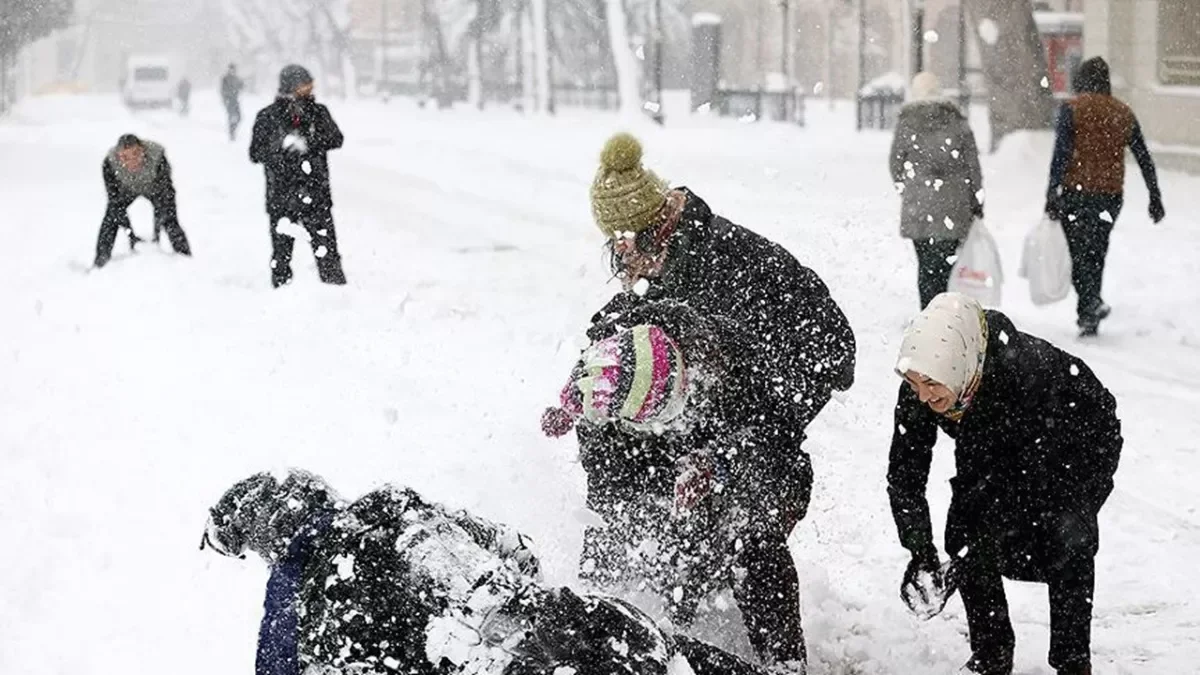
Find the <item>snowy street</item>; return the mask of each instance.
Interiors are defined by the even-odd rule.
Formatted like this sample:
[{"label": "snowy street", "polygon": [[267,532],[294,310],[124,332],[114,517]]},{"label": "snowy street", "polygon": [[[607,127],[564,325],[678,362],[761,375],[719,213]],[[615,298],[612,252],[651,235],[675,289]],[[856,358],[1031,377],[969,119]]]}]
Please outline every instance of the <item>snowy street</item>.
[{"label": "snowy street", "polygon": [[[248,133],[259,101],[246,101],[238,142],[229,144],[215,92],[197,93],[188,119],[169,112],[128,113],[113,96],[31,97],[0,123],[0,237],[0,383],[0,673],[31,675],[183,675],[250,671],[267,572],[260,560],[230,561],[197,550],[208,508],[230,484],[258,470],[295,465],[321,474],[351,498],[385,482],[404,483],[437,500],[516,526],[532,537],[552,583],[572,583],[584,524],[584,480],[572,440],[548,440],[538,430],[542,408],[554,402],[582,345],[585,322],[614,291],[587,197],[601,145],[612,132],[628,128],[646,144],[646,164],[675,185],[687,185],[722,215],[780,242],[821,275],[853,323],[859,347],[856,385],[829,405],[808,432],[816,480],[810,513],[793,535],[812,674],[952,673],[970,656],[960,599],[927,624],[910,617],[897,591],[909,556],[898,543],[884,484],[898,379],[892,370],[902,329],[918,306],[912,246],[898,235],[899,202],[887,174],[888,133],[854,133],[852,110],[811,101],[807,128],[671,115],[665,128],[571,109],[554,118],[524,117],[507,110],[422,110],[406,101],[326,102],[346,136],[346,147],[330,154],[335,215],[349,286],[319,285],[308,244],[297,241],[294,285],[272,291],[262,170],[247,160]],[[987,224],[1002,247],[1006,277],[1004,309],[1018,326],[1084,358],[1117,397],[1126,440],[1115,491],[1102,512],[1093,639],[1097,675],[1175,675],[1200,670],[1200,521],[1196,485],[1200,446],[1200,177],[1162,175],[1167,219],[1152,226],[1141,176],[1129,166],[1125,207],[1113,237],[1103,294],[1114,312],[1092,343],[1076,339],[1074,299],[1035,309],[1017,272],[1023,237],[1041,216],[1052,139],[1048,134],[1011,137],[984,162]],[[163,143],[174,170],[181,219],[194,259],[148,250],[130,257],[122,234],[109,267],[88,273],[105,201],[100,162],[124,131]],[[1045,586],[1009,584],[1020,674],[1050,675]],[[935,532],[940,536],[954,470],[951,443],[943,437],[929,482]],[[130,211],[135,230],[149,238],[151,206],[142,200]]]}]

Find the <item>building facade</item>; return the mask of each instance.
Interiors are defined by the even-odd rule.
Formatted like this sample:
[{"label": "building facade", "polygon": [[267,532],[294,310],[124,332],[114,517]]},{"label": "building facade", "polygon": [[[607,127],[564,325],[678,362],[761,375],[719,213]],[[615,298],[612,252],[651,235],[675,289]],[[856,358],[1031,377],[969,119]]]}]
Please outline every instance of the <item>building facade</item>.
[{"label": "building facade", "polygon": [[1088,0],[1085,9],[1084,48],[1085,56],[1104,56],[1110,63],[1114,76],[1114,93],[1134,108],[1159,163],[1167,167],[1200,173],[1200,127],[1195,123],[1200,117],[1200,3],[1195,0]]}]

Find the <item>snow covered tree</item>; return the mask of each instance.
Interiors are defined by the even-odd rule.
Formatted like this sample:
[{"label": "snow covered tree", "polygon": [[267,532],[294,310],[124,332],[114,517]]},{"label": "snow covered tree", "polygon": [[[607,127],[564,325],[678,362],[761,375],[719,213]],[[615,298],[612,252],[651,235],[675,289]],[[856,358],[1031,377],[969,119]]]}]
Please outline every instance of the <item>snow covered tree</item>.
[{"label": "snow covered tree", "polygon": [[350,52],[350,23],[349,0],[225,0],[222,4],[231,38],[235,46],[246,56],[254,59],[259,68],[273,73],[288,62],[301,63],[313,69],[319,79],[335,73],[340,77],[344,93],[352,95],[357,79]]},{"label": "snow covered tree", "polygon": [[1031,0],[967,0],[966,6],[977,32],[985,76],[990,94],[990,115],[993,151],[1003,137],[1017,130],[1048,128],[1051,124],[1054,111],[1054,98],[1049,85],[1046,59],[1033,16]]},{"label": "snow covered tree", "polygon": [[9,100],[9,85],[8,70],[18,51],[27,44],[44,36],[56,29],[65,26],[69,19],[73,10],[73,0],[0,0],[0,113],[7,112]]}]

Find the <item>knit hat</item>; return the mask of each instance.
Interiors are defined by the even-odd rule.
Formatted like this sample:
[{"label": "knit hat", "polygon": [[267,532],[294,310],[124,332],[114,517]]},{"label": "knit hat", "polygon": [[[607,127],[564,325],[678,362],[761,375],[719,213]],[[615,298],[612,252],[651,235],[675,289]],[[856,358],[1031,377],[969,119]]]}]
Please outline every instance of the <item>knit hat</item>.
[{"label": "knit hat", "polygon": [[614,135],[605,145],[600,156],[601,164],[591,188],[592,211],[596,224],[607,237],[612,238],[623,232],[637,233],[653,226],[666,200],[667,184],[651,171],[644,168],[641,163],[643,151],[640,142],[627,132]]},{"label": "knit hat", "polygon": [[310,72],[302,66],[294,64],[283,67],[280,73],[279,95],[290,95],[294,94],[295,90],[302,85],[312,83],[313,78]]},{"label": "knit hat", "polygon": [[911,99],[915,101],[936,99],[942,96],[942,88],[939,78],[934,74],[930,72],[920,72],[913,79],[910,92]]},{"label": "knit hat", "polygon": [[915,317],[904,332],[896,372],[903,377],[910,370],[947,387],[960,399],[972,389],[981,374],[987,345],[987,329],[982,307],[976,300],[960,293],[944,293],[935,297],[923,311]]},{"label": "knit hat", "polygon": [[683,356],[677,344],[658,326],[639,325],[595,343],[587,349],[560,396],[561,408],[549,408],[543,416],[543,431],[550,436],[560,436],[566,433],[580,416],[597,425],[619,420],[637,425],[670,422],[682,413],[686,397],[687,383]]}]

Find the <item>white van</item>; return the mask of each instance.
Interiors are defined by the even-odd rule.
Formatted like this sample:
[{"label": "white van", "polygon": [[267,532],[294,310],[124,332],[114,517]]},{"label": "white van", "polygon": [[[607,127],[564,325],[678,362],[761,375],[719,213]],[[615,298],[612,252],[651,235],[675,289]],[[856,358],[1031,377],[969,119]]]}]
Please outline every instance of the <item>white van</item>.
[{"label": "white van", "polygon": [[126,105],[131,108],[152,107],[172,107],[174,100],[174,88],[172,84],[170,62],[166,57],[156,56],[138,56],[127,59],[123,88],[123,95]]}]

